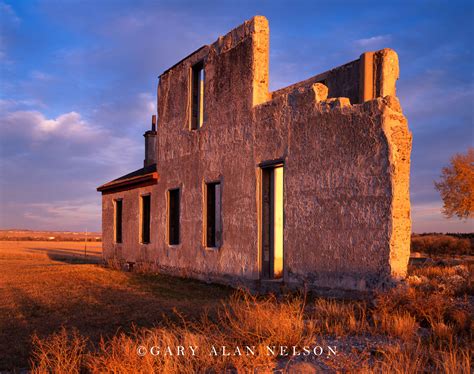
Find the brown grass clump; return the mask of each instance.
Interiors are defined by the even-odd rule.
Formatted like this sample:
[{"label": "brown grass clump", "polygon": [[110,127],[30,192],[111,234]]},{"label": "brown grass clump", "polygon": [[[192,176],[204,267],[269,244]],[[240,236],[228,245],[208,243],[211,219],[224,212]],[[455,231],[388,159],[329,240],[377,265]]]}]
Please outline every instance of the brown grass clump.
[{"label": "brown grass clump", "polygon": [[318,298],[315,303],[315,311],[314,318],[316,322],[316,327],[320,333],[322,333],[337,336],[342,336],[350,334],[359,334],[368,330],[368,323],[366,317],[366,305],[363,303],[344,303],[334,300]]},{"label": "brown grass clump", "polygon": [[460,349],[456,347],[451,347],[446,351],[442,351],[438,353],[439,358],[435,360],[436,367],[439,372],[443,372],[446,374],[466,374],[471,373],[471,354],[469,349]]},{"label": "brown grass clump", "polygon": [[87,339],[74,330],[69,334],[64,327],[57,333],[53,334],[46,339],[41,339],[34,334],[32,339],[34,348],[31,361],[33,373],[46,373],[69,374],[80,373],[80,369],[84,364],[87,357],[86,350]]},{"label": "brown grass clump", "polygon": [[[369,336],[377,336],[381,333],[393,338],[401,339],[403,343],[380,347],[378,356],[369,357],[359,364],[359,372],[374,373],[412,373],[425,372],[470,373],[469,336],[461,335],[454,339],[455,327],[445,323],[441,316],[434,320],[429,313],[413,315],[406,310],[418,310],[419,305],[413,306],[414,296],[408,288],[404,292],[394,290],[389,303],[382,294],[375,308],[370,308],[364,303],[317,299],[314,310],[306,311],[304,298],[296,297],[279,300],[272,296],[260,298],[241,291],[234,294],[227,304],[223,304],[215,320],[205,315],[197,322],[188,322],[182,317],[180,324],[170,321],[169,325],[150,329],[134,329],[131,334],[120,333],[108,340],[102,340],[98,347],[85,351],[86,339],[74,334],[70,335],[64,330],[44,340],[35,338],[36,348],[33,357],[33,370],[37,373],[45,372],[74,373],[85,372],[98,373],[107,372],[126,373],[130,372],[143,373],[248,372],[263,372],[277,368],[281,359],[287,360],[292,358],[267,355],[261,348],[265,346],[311,346],[315,342],[316,334],[335,335],[341,338],[363,332]],[[198,347],[194,356],[187,350],[184,355],[164,354],[167,346]],[[429,335],[420,336],[417,317],[429,318]],[[222,346],[241,348],[242,354],[238,356],[232,348],[226,354],[211,355],[211,347],[220,350]],[[148,351],[152,347],[159,347],[161,354],[153,355]],[[137,353],[140,346],[148,348],[147,354],[143,356]],[[251,355],[245,353],[245,346],[249,346],[256,351]]]},{"label": "brown grass clump", "polygon": [[278,302],[273,294],[264,298],[258,298],[244,291],[239,291],[232,296],[228,302],[222,309],[220,315],[220,325],[225,327],[227,336],[231,336],[236,342],[252,342],[257,345],[264,344],[295,346],[307,345],[310,341],[314,332],[314,327],[310,322],[305,321],[304,315],[305,301],[301,298],[296,298],[288,299]]},{"label": "brown grass clump", "polygon": [[385,333],[390,336],[402,339],[404,341],[410,341],[416,336],[419,326],[414,317],[406,312],[402,312],[388,313],[384,311],[379,312],[374,312],[374,323],[375,331]]},{"label": "brown grass clump", "polygon": [[366,373],[391,373],[396,374],[419,373],[425,373],[429,365],[429,358],[420,341],[409,344],[395,345],[387,347],[384,351],[383,350],[381,359],[376,360],[372,365],[367,364],[363,371]]},{"label": "brown grass clump", "polygon": [[417,320],[422,327],[429,327],[430,320],[443,319],[451,307],[451,300],[442,294],[436,293],[426,293],[415,288],[409,288],[401,286],[384,293],[377,296],[376,301],[376,309],[386,314],[391,314],[399,312],[407,312]]}]

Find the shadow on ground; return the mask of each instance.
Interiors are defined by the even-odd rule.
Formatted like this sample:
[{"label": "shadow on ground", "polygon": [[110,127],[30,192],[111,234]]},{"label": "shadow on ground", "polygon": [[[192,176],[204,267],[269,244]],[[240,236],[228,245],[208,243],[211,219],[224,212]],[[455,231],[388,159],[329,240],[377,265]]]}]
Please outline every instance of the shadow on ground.
[{"label": "shadow on ground", "polygon": [[102,262],[102,256],[100,251],[94,250],[88,249],[90,250],[70,249],[69,248],[63,249],[34,248],[29,248],[24,251],[30,253],[43,253],[47,255],[50,260],[55,261],[67,263],[72,264],[98,264]]},{"label": "shadow on ground", "polygon": [[63,326],[69,329],[76,329],[83,335],[89,337],[92,342],[97,344],[102,336],[107,337],[121,331],[130,331],[133,325],[140,327],[151,327],[169,321],[179,322],[181,318],[177,312],[189,319],[197,319],[207,310],[212,316],[219,304],[233,292],[231,288],[161,275],[143,275],[135,273],[126,273],[105,268],[97,264],[100,260],[100,256],[83,257],[79,250],[67,254],[65,250],[42,248],[27,248],[28,252],[45,253],[50,260],[35,264],[27,261],[15,265],[10,274],[3,274],[1,279],[6,279],[6,287],[0,286],[0,332],[0,371],[27,368],[31,352],[31,335],[35,333],[42,338],[58,330]]}]

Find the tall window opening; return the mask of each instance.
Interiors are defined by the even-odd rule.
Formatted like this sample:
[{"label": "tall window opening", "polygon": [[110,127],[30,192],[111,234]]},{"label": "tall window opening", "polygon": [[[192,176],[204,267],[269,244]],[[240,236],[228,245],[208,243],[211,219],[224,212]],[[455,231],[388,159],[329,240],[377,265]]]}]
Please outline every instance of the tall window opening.
[{"label": "tall window opening", "polygon": [[180,190],[178,189],[168,190],[168,229],[169,245],[176,245],[180,243]]},{"label": "tall window opening", "polygon": [[204,117],[204,78],[205,80],[204,71],[204,65],[202,61],[201,61],[192,67],[191,88],[191,130],[195,130],[200,128],[202,126]]},{"label": "tall window opening", "polygon": [[123,204],[122,199],[118,199],[114,201],[114,212],[115,210],[114,218],[115,238],[114,238],[116,243],[122,243],[122,210]]},{"label": "tall window opening", "polygon": [[141,197],[141,243],[146,244],[150,243],[150,226],[151,222],[150,218],[151,212],[151,195],[145,195]]},{"label": "tall window opening", "polygon": [[270,167],[266,167],[262,169],[262,178],[261,182],[262,186],[261,206],[262,212],[262,230],[261,234],[262,246],[262,277],[266,279],[277,279],[283,277],[283,242],[284,208],[283,179],[284,173],[283,164]]},{"label": "tall window opening", "polygon": [[221,208],[221,182],[206,183],[206,247],[220,247],[222,238]]}]

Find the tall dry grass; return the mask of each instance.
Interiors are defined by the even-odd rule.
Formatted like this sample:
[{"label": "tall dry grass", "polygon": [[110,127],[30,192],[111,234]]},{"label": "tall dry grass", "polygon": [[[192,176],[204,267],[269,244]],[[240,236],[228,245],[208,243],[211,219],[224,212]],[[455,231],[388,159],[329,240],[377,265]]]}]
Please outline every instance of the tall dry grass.
[{"label": "tall dry grass", "polygon": [[392,337],[398,338],[405,342],[408,342],[415,338],[417,331],[418,333],[419,326],[414,317],[406,312],[389,313],[385,311],[378,310],[373,313],[374,327],[374,332],[380,332]]},{"label": "tall dry grass", "polygon": [[[440,291],[426,294],[421,285],[399,287],[378,295],[373,305],[363,302],[346,302],[319,298],[308,304],[303,296],[291,296],[278,299],[274,296],[258,297],[239,290],[219,310],[216,317],[211,318],[205,315],[195,323],[182,318],[180,324],[176,322],[150,329],[136,329],[130,334],[120,333],[108,340],[104,340],[96,347],[87,346],[87,339],[74,333],[69,334],[64,330],[45,339],[36,338],[32,369],[37,373],[53,372],[64,373],[93,372],[135,373],[266,372],[281,366],[281,359],[288,362],[289,358],[269,355],[261,348],[267,345],[295,347],[310,346],[330,336],[342,342],[362,335],[375,341],[381,341],[378,353],[360,352],[364,360],[358,364],[357,371],[369,373],[418,373],[429,372],[452,373],[469,373],[471,364],[470,349],[472,342],[472,316],[460,299],[455,300]],[[136,353],[139,345],[147,347],[197,346],[199,351],[195,356],[188,354],[181,356],[147,355],[143,357]],[[234,355],[232,349],[227,356],[209,354],[212,346],[242,347],[247,346],[255,347],[255,355]],[[453,271],[429,270],[430,274],[449,274]]]},{"label": "tall dry grass", "polygon": [[343,303],[339,301],[328,299],[319,298],[315,301],[314,310],[314,323],[318,332],[318,333],[336,336],[340,336],[360,334],[369,331],[369,325],[367,319],[367,305],[362,302]]},{"label": "tall dry grass", "polygon": [[87,338],[82,336],[76,331],[68,332],[64,327],[59,332],[53,334],[46,339],[41,339],[34,334],[32,338],[32,342],[35,349],[33,350],[31,364],[32,373],[44,373],[71,374],[80,373],[86,362],[88,357],[86,350]]}]

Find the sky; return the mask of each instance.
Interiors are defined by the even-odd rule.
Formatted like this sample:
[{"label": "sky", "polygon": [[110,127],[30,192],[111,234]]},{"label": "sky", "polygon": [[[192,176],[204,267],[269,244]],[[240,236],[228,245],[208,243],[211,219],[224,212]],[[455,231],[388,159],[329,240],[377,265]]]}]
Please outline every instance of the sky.
[{"label": "sky", "polygon": [[142,166],[144,153],[143,132],[149,128],[151,115],[156,112],[156,88],[159,74],[196,49],[215,40],[254,15],[266,15],[270,25],[270,89],[278,89],[358,58],[365,51],[392,48],[399,54],[400,70],[397,92],[413,135],[411,174],[412,219],[414,232],[474,232],[473,220],[446,219],[441,213],[442,203],[433,183],[453,155],[474,145],[473,122],[474,117],[473,40],[474,1],[226,1],[132,1],[110,0],[16,1],[0,0],[0,229],[12,228],[101,231],[101,199],[96,187]]}]

